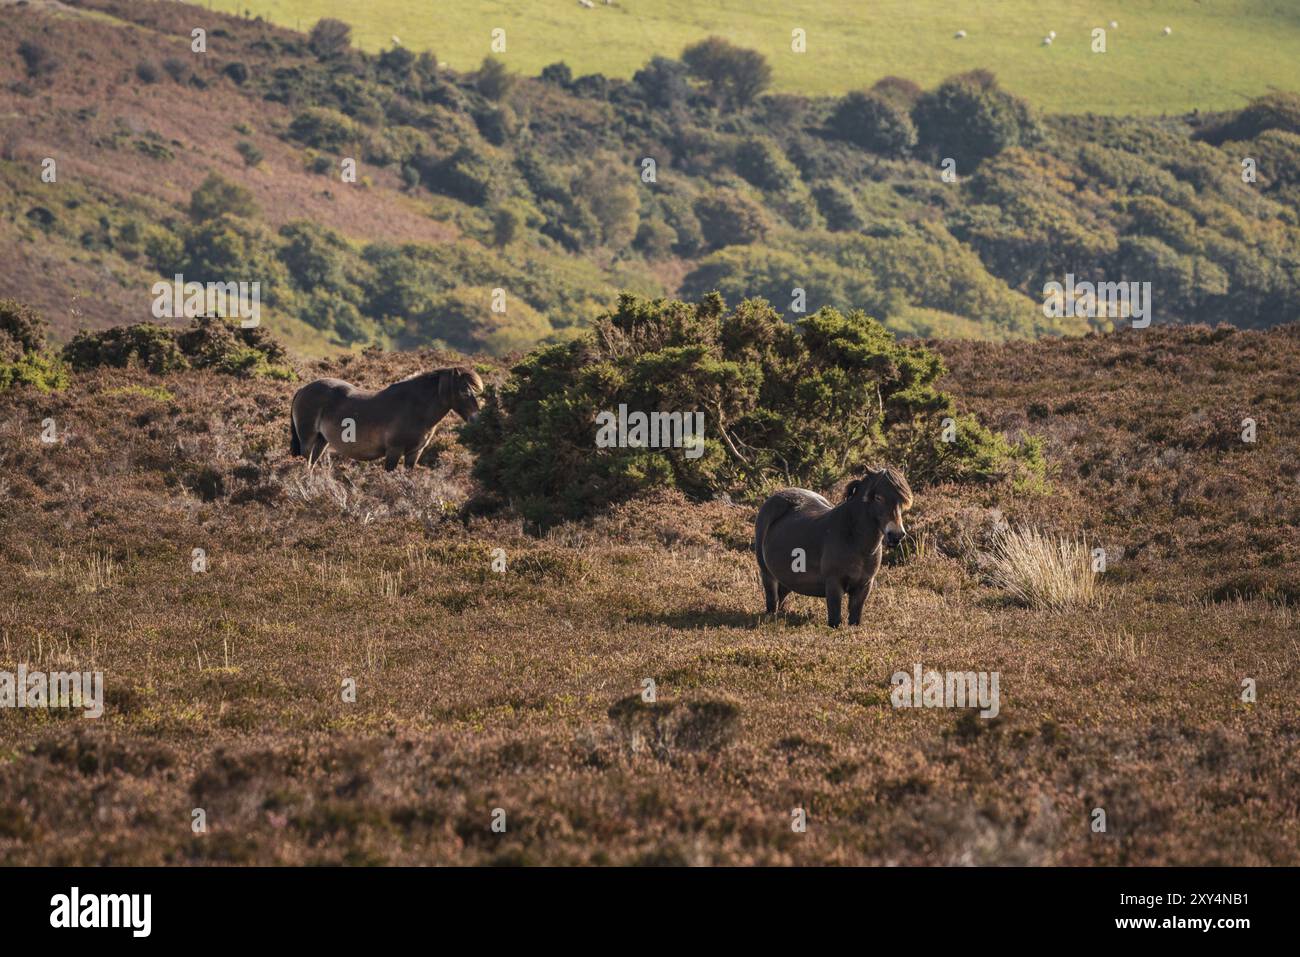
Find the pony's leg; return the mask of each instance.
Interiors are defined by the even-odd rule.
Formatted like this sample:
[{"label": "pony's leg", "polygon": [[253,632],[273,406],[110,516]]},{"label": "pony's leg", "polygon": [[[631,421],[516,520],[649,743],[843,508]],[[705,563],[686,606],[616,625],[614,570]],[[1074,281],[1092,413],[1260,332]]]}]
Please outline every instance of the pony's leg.
[{"label": "pony's leg", "polygon": [[774,577],[764,569],[761,573],[762,582],[765,595],[767,614],[776,614],[780,607],[781,598],[779,585]]},{"label": "pony's leg", "polygon": [[791,589],[783,585],[778,585],[776,605],[776,614],[784,614],[785,610],[785,603],[786,599],[791,592]]},{"label": "pony's leg", "polygon": [[873,589],[874,578],[869,580],[864,584],[850,591],[848,605],[849,609],[848,620],[849,626],[856,626],[860,624],[863,605]]},{"label": "pony's leg", "polygon": [[392,448],[386,450],[384,465],[385,470],[390,472],[395,470],[402,454],[401,449]]},{"label": "pony's leg", "polygon": [[841,622],[843,598],[844,592],[839,582],[828,582],[826,584],[826,599],[829,627],[838,628]]},{"label": "pony's leg", "polygon": [[421,457],[432,441],[433,434],[431,431],[421,444],[413,447],[407,451],[404,461],[405,465],[408,469],[415,468],[418,464]]}]

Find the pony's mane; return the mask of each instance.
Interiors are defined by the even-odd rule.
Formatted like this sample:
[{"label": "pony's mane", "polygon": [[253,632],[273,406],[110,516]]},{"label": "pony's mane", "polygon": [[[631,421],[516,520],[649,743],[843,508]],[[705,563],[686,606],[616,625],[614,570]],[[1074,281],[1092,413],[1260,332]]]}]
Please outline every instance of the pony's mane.
[{"label": "pony's mane", "polygon": [[913,501],[913,493],[904,475],[899,470],[892,466],[885,466],[879,469],[869,469],[863,477],[850,483],[845,492],[845,500],[851,497],[853,490],[861,483],[869,483],[876,486],[882,486],[892,491],[899,499],[904,508],[910,508]]},{"label": "pony's mane", "polygon": [[458,378],[464,378],[468,380],[475,395],[482,392],[484,384],[480,376],[473,368],[463,365],[435,369],[427,372],[414,373],[399,381],[425,380],[432,381],[441,379],[446,373]]},{"label": "pony's mane", "polygon": [[892,466],[885,466],[882,472],[876,475],[876,481],[884,484],[896,493],[905,507],[910,507],[913,500],[913,493],[904,475],[897,469]]}]

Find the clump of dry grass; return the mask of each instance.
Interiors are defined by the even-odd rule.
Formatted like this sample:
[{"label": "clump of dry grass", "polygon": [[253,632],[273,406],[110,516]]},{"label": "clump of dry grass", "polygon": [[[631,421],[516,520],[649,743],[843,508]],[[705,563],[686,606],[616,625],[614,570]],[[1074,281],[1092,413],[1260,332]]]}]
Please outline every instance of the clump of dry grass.
[{"label": "clump of dry grass", "polygon": [[112,586],[117,576],[117,567],[111,556],[106,553],[97,552],[78,567],[73,579],[76,590],[80,593],[93,594],[107,589]]},{"label": "clump of dry grass", "polygon": [[1096,605],[1099,595],[1086,541],[1054,537],[1031,527],[1007,529],[994,542],[989,576],[992,583],[1004,590],[1018,603],[1031,608],[1059,611]]}]

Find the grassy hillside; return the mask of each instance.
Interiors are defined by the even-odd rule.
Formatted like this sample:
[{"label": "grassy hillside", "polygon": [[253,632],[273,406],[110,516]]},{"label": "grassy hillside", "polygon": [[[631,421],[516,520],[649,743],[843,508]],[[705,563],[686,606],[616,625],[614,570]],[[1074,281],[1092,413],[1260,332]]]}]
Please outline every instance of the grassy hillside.
[{"label": "grassy hillside", "polygon": [[[1300,331],[1294,324],[1265,332],[1175,328],[1018,345],[942,344],[959,402],[1010,434],[1041,434],[1052,466],[1050,489],[920,487],[910,526],[916,545],[883,569],[861,630],[827,630],[819,601],[796,599],[786,621],[765,620],[749,542],[753,507],[657,495],[530,539],[509,515],[463,518],[469,457],[448,433],[432,466],[411,473],[345,463],[309,474],[287,454],[285,412],[294,384],[196,371],[157,377],[138,369],[81,373],[62,393],[0,392],[0,668],[102,669],[108,706],[98,721],[62,711],[0,709],[0,864],[389,863],[1300,864],[1300,648],[1296,641],[1300,551],[1300,448],[1293,440]],[[1004,521],[1100,543],[1110,555],[1096,608],[1055,612],[1018,606],[986,576],[991,534]],[[924,668],[1001,672],[1001,712],[989,721],[968,710],[896,710],[889,703],[891,673]],[[447,360],[441,354],[371,354],[298,369],[376,385]],[[1257,443],[1239,441],[1244,416],[1258,421]],[[61,441],[41,444],[43,419],[55,419]],[[645,677],[657,682],[657,703],[639,704]],[[792,808],[807,810],[807,833],[791,831]],[[1257,682],[1258,701],[1242,703],[1243,678]],[[507,812],[505,834],[490,830],[494,808]],[[193,809],[206,811],[207,833],[192,832]],[[1107,832],[1092,831],[1093,809],[1106,810]],[[356,703],[341,700],[345,679],[357,682]],[[193,571],[193,549],[205,550],[207,571]],[[506,571],[492,571],[494,549],[504,549]]]},{"label": "grassy hillside", "polygon": [[[0,31],[0,294],[32,303],[50,317],[56,338],[150,317],[153,281],[180,274],[196,282],[258,281],[267,328],[308,355],[344,348],[433,346],[503,355],[571,337],[625,292],[696,299],[716,289],[731,303],[761,295],[792,320],[825,306],[864,311],[900,334],[999,340],[1112,328],[1120,312],[1049,319],[1041,307],[1044,283],[1066,280],[1150,282],[1155,321],[1269,326],[1300,312],[1300,96],[1280,92],[1235,113],[1159,119],[1042,115],[982,71],[952,76],[930,90],[898,77],[838,99],[762,93],[760,53],[722,44],[685,58],[655,57],[630,82],[549,70],[544,77],[521,76],[502,58],[461,73],[396,45],[374,55],[267,24],[170,3],[79,0],[70,4],[13,7]],[[209,33],[206,53],[188,48],[197,16]],[[1258,176],[1243,183],[1242,157],[1250,157]],[[56,182],[43,178],[47,161],[59,166]]]},{"label": "grassy hillside", "polygon": [[[354,24],[361,48],[373,52],[391,45],[394,34],[411,50],[431,50],[457,70],[473,69],[487,52],[492,28],[507,30],[507,62],[515,70],[535,76],[548,63],[564,59],[576,72],[628,78],[653,54],[677,55],[688,44],[714,34],[766,53],[773,63],[777,90],[812,95],[843,94],[890,74],[906,76],[928,86],[953,73],[978,68],[995,69],[1009,88],[1043,109],[1061,113],[1153,114],[1237,107],[1272,88],[1300,89],[1300,9],[1285,0],[1221,0],[1193,3],[1177,0],[924,0],[793,0],[779,3],[738,0],[623,0],[585,10],[574,0],[468,0],[431,5],[420,0],[212,0],[213,9],[259,14],[285,26],[307,29],[320,17],[333,17]],[[1104,56],[1090,52],[1091,29],[1117,21]],[[807,53],[798,56],[790,50],[791,31],[798,26],[808,31]],[[1050,48],[1040,42],[1051,30],[1058,35]]]}]

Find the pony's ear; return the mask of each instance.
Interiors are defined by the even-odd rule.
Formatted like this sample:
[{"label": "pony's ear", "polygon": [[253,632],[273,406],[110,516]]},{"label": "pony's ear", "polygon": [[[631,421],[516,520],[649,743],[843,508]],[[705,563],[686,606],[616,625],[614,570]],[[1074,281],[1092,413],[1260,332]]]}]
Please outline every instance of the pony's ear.
[{"label": "pony's ear", "polygon": [[861,480],[852,480],[846,488],[844,496],[844,500],[847,501],[855,496],[862,484]]}]

